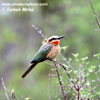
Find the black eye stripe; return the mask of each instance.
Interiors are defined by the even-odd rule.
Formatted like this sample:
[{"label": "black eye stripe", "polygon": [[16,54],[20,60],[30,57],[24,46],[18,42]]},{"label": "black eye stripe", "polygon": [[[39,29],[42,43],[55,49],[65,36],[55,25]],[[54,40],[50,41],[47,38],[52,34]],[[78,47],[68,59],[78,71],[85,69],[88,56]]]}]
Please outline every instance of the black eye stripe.
[{"label": "black eye stripe", "polygon": [[51,38],[49,41],[51,42],[53,40],[57,40],[57,38]]}]

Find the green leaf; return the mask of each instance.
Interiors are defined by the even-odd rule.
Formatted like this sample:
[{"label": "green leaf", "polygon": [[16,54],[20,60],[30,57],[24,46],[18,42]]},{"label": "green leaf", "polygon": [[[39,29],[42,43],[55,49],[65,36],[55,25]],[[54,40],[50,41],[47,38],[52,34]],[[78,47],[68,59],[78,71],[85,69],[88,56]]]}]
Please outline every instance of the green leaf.
[{"label": "green leaf", "polygon": [[63,50],[66,51],[69,46],[64,46],[60,48]]},{"label": "green leaf", "polygon": [[98,54],[94,54],[94,57],[100,58],[100,53],[96,53]]},{"label": "green leaf", "polygon": [[86,61],[88,58],[89,57],[85,57],[80,59],[83,61]]},{"label": "green leaf", "polygon": [[89,72],[93,72],[96,67],[97,66],[91,66],[88,70]]},{"label": "green leaf", "polygon": [[25,98],[25,100],[30,100],[30,97],[26,97],[28,98]]},{"label": "green leaf", "polygon": [[75,54],[71,54],[76,58],[80,55],[77,53]]}]

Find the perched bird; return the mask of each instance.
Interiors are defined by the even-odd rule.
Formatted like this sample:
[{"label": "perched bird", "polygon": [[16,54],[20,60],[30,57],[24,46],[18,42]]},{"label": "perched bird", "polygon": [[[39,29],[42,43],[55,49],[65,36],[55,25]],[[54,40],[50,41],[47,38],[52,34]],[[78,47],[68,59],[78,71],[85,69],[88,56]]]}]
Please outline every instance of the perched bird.
[{"label": "perched bird", "polygon": [[55,58],[60,52],[60,46],[59,45],[60,39],[64,38],[64,36],[53,36],[49,37],[46,41],[40,48],[36,54],[31,62],[30,66],[29,67],[24,73],[22,76],[23,79],[37,64],[46,60],[51,60]]}]

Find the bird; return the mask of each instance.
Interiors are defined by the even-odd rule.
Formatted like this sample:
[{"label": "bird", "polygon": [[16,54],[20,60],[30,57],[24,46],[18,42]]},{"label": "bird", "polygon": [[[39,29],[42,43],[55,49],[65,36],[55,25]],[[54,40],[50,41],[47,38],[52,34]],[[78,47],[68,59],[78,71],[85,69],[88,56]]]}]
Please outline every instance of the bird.
[{"label": "bird", "polygon": [[37,64],[46,60],[52,60],[56,58],[56,57],[60,52],[60,47],[59,42],[60,44],[60,39],[64,38],[64,36],[59,36],[53,35],[55,36],[52,36],[45,40],[45,42],[40,48],[35,55],[33,59],[30,63],[30,65],[27,70],[23,73],[21,77],[23,78],[27,77],[26,76]]}]

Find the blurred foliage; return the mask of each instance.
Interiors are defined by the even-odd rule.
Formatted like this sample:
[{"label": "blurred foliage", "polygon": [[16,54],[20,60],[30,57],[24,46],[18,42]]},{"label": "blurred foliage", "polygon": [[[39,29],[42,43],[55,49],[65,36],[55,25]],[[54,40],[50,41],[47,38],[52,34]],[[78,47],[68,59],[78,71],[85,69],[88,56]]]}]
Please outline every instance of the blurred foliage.
[{"label": "blurred foliage", "polygon": [[[33,57],[36,52],[41,45],[43,40],[39,34],[32,28],[32,24],[36,25],[37,26],[42,30],[44,35],[48,37],[52,35],[64,35],[67,37],[66,38],[62,40],[60,44],[63,48],[63,46],[68,46],[67,51],[66,50],[62,50],[62,54],[67,58],[71,58],[73,53],[74,54],[78,53],[81,59],[82,58],[88,55],[88,58],[91,63],[89,71],[90,71],[95,68],[92,66],[96,66],[100,64],[96,59],[93,59],[93,55],[99,53],[100,51],[100,29],[98,29],[98,27],[94,17],[93,12],[90,5],[88,0],[81,0],[83,1],[77,0],[78,1],[70,0],[37,0],[30,0],[31,3],[32,2],[48,2],[48,7],[34,7],[35,11],[33,12],[14,12],[4,13],[0,10],[0,67],[0,75],[4,78],[6,86],[10,90],[14,89],[16,94],[21,100],[21,96],[26,97],[24,98],[30,97],[30,100],[38,100],[42,99],[43,100],[47,100],[48,98],[48,75],[53,67],[49,65],[44,62],[40,64],[38,64],[36,68],[24,79],[21,79],[21,75],[25,70],[29,64]],[[57,84],[56,81],[58,80],[54,79],[53,79],[51,83],[51,90],[52,100],[54,100],[55,96],[56,89],[55,88]],[[100,20],[99,10],[100,12],[100,5],[99,0],[92,1],[98,17]],[[0,98],[1,100],[5,100],[5,97],[3,89],[0,82]],[[17,0],[5,0],[0,2],[13,2]],[[56,59],[61,61],[61,57],[59,55]],[[17,2],[29,2],[29,1],[21,0]],[[90,78],[92,78],[92,75],[90,75]],[[83,60],[86,59],[85,57]],[[0,7],[1,9],[1,4]],[[76,56],[78,55],[73,55]]]}]

